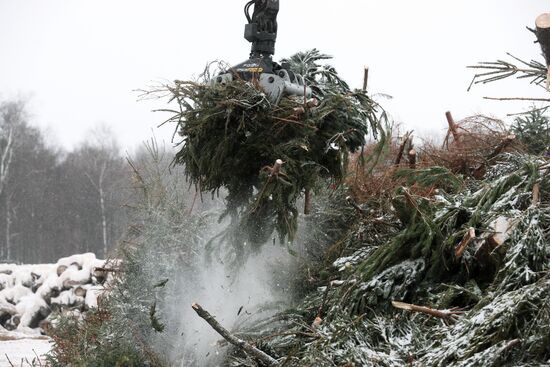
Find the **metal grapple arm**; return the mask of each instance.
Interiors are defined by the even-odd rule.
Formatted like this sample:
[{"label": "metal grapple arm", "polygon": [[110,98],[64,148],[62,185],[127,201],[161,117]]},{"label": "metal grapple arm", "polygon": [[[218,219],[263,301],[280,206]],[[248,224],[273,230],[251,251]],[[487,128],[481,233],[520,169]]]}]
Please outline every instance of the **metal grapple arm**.
[{"label": "metal grapple arm", "polygon": [[[279,10],[279,0],[251,0],[245,6],[245,15],[249,23],[245,25],[245,39],[252,43],[251,54],[251,58],[269,57],[275,53],[275,44],[277,36],[277,17]],[[250,8],[254,5],[254,10],[252,15],[250,15]]]},{"label": "metal grapple arm", "polygon": [[[287,67],[278,64],[272,60],[275,50],[275,44],[277,36],[277,17],[279,10],[279,0],[251,0],[245,6],[244,11],[248,22],[245,26],[245,39],[252,43],[250,58],[222,73],[212,80],[212,84],[221,84],[228,83],[236,79],[247,81],[255,80],[264,92],[271,103],[277,105],[283,96],[288,95],[311,97],[312,93],[311,89],[305,85],[303,77],[294,73]],[[249,14],[252,6],[254,6],[253,15]]]}]

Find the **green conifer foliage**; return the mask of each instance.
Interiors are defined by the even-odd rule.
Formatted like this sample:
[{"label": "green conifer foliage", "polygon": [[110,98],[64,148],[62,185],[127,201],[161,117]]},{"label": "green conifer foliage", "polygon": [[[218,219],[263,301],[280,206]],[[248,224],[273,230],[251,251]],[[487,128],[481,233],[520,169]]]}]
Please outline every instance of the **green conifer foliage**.
[{"label": "green conifer foliage", "polygon": [[[375,132],[379,124],[378,106],[363,90],[352,91],[332,66],[322,66],[319,62],[330,57],[314,50],[291,56],[288,60],[292,70],[303,75],[318,102],[317,107],[309,107],[302,97],[284,97],[277,107],[271,104],[263,92],[252,83],[238,80],[225,85],[211,85],[208,73],[198,82],[177,82],[168,88],[172,98],[179,106],[169,121],[177,122],[179,134],[183,139],[175,158],[175,164],[184,165],[190,181],[203,191],[215,193],[222,189],[227,189],[227,213],[238,219],[241,234],[252,243],[262,243],[276,230],[282,240],[293,240],[297,229],[298,210],[296,202],[306,190],[315,190],[320,178],[325,178],[340,182],[346,175],[349,154],[361,149],[369,132]],[[283,162],[280,170],[274,170],[277,159]]]},{"label": "green conifer foliage", "polygon": [[518,138],[518,140],[524,144],[528,152],[532,154],[541,154],[546,152],[550,144],[550,119],[544,115],[543,111],[539,109],[534,108],[526,114],[516,117],[511,129]]}]

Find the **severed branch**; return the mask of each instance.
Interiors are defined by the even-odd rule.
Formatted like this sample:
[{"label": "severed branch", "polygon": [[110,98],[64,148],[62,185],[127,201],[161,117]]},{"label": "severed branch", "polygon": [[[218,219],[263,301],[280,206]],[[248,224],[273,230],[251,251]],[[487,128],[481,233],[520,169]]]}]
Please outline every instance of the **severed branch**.
[{"label": "severed branch", "polygon": [[405,149],[405,148],[411,139],[412,139],[411,134],[412,136],[412,131],[409,131],[404,135],[402,139],[402,143],[400,145],[396,159],[394,164],[398,166],[401,162]]},{"label": "severed branch", "polygon": [[540,182],[539,184],[538,182],[534,184],[532,191],[532,202],[531,206],[534,207],[538,206],[540,202]]},{"label": "severed branch", "polygon": [[455,122],[450,111],[448,111],[445,113],[449,128],[449,131],[452,133],[455,143],[459,145],[460,135],[458,131],[458,126]]},{"label": "severed branch", "polygon": [[364,69],[364,73],[363,88],[362,90],[365,92],[367,92],[368,81],[369,75],[369,67],[365,65]]},{"label": "severed branch", "polygon": [[507,78],[515,75],[519,78],[527,78],[532,79],[531,83],[539,85],[546,80],[547,72],[547,68],[541,63],[536,61],[526,62],[508,53],[508,55],[524,66],[527,66],[525,68],[521,68],[509,62],[501,60],[494,62],[482,62],[477,65],[467,67],[473,69],[479,69],[484,71],[475,75],[467,90],[470,91],[473,85],[481,83],[484,84]]},{"label": "severed branch", "polygon": [[462,256],[467,247],[476,236],[474,227],[470,227],[468,231],[465,235],[461,241],[455,248],[455,257],[459,260]]},{"label": "severed branch", "polygon": [[408,311],[422,313],[434,317],[440,318],[448,325],[457,321],[459,316],[465,312],[455,309],[447,310],[439,310],[430,308],[425,306],[421,306],[410,304],[405,303],[397,301],[392,301],[392,305],[396,308]]},{"label": "severed branch", "polygon": [[[416,169],[417,154],[415,149],[413,148],[411,148],[408,153],[409,168],[412,169]],[[412,144],[411,145],[412,147]]]},{"label": "severed branch", "polygon": [[193,310],[203,319],[219,334],[227,341],[231,344],[239,348],[248,354],[260,361],[268,367],[274,366],[278,366],[279,364],[276,359],[275,359],[264,352],[243,340],[236,337],[218,323],[216,319],[211,314],[205,310],[197,303],[193,303],[192,306]]},{"label": "severed branch", "polygon": [[264,172],[269,172],[268,177],[256,199],[256,203],[251,211],[251,212],[255,212],[258,208],[263,198],[263,196],[268,185],[272,182],[274,178],[277,180],[281,177],[281,179],[288,179],[287,175],[281,171],[282,166],[285,162],[280,159],[277,159],[273,166],[265,166],[259,171]]}]

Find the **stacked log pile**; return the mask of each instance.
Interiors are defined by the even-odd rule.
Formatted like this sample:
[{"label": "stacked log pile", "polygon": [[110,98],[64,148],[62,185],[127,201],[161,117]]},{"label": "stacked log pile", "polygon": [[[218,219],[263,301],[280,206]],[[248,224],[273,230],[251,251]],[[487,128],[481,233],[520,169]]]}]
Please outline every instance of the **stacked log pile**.
[{"label": "stacked log pile", "polygon": [[55,316],[61,314],[70,314],[76,316],[81,316],[90,309],[97,308],[98,298],[112,278],[111,263],[104,260],[97,259],[93,252],[60,259],[56,264],[25,265],[5,264],[0,264],[0,330],[15,331],[30,334],[36,334],[45,333]]}]

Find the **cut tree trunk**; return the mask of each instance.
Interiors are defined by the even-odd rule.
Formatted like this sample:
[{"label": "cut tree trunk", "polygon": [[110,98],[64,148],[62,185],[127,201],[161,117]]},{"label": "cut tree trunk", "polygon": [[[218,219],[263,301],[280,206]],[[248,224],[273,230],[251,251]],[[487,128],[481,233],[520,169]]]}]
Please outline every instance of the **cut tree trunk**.
[{"label": "cut tree trunk", "polygon": [[460,135],[458,131],[458,126],[455,122],[450,111],[446,111],[446,118],[448,123],[449,129],[449,130],[453,136],[454,142],[457,144],[459,144]]},{"label": "cut tree trunk", "polygon": [[408,153],[409,168],[412,169],[416,169],[417,154],[415,149],[413,147]]},{"label": "cut tree trunk", "polygon": [[547,89],[549,88],[550,82],[550,13],[546,13],[539,15],[536,19],[535,24],[536,26],[535,33],[545,59],[548,71],[547,76]]},{"label": "cut tree trunk", "polygon": [[535,23],[536,27],[536,35],[542,51],[546,61],[546,65],[550,67],[550,13],[546,13],[539,15],[536,19]]}]

